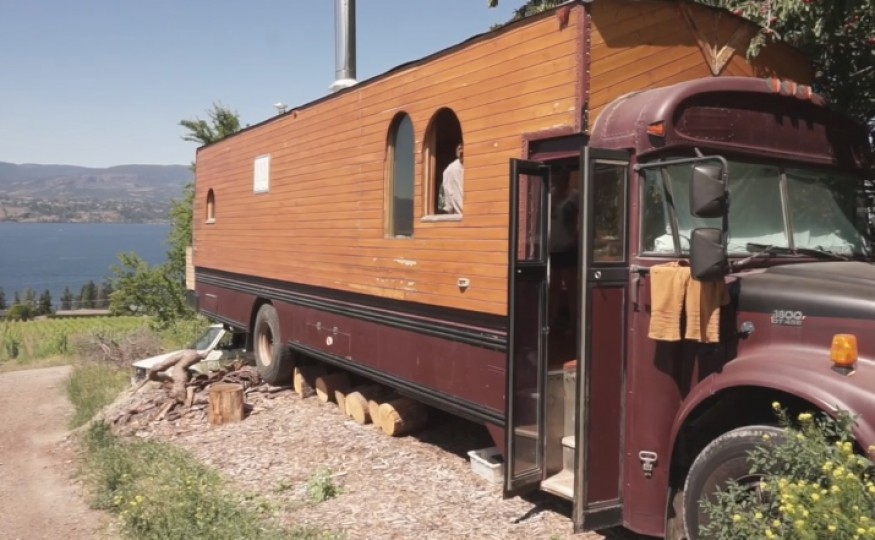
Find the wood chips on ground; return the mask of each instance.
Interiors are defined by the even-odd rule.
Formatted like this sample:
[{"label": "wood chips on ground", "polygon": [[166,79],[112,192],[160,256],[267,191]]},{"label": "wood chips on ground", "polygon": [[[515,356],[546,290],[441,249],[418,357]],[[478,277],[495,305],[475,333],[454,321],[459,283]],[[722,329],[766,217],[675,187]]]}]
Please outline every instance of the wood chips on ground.
[{"label": "wood chips on ground", "polygon": [[[434,411],[428,427],[408,437],[390,438],[374,425],[360,425],[341,413],[335,404],[300,398],[292,391],[261,391],[250,387],[246,397],[249,413],[243,422],[214,426],[208,425],[204,411],[194,410],[171,421],[126,422],[128,434],[143,437],[158,437],[190,451],[199,461],[223,473],[234,490],[270,505],[284,526],[305,525],[341,535],[349,539],[574,539],[590,540],[606,538],[595,533],[573,535],[569,502],[544,494],[503,500],[500,487],[472,473],[466,451],[493,445],[484,427]],[[312,503],[307,493],[308,482],[320,471],[331,471],[334,483],[343,490],[338,497],[319,503]],[[144,388],[135,396],[129,393],[113,406],[117,415],[129,402],[146,399],[139,394],[161,390]]]}]

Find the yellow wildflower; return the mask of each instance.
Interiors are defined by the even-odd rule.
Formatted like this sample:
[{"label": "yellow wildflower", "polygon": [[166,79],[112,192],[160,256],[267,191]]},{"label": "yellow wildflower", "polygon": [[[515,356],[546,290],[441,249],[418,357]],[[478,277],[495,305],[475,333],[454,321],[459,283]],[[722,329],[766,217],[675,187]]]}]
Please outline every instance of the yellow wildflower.
[{"label": "yellow wildflower", "polygon": [[733,522],[737,522],[735,523],[742,521],[742,516],[739,514],[734,514],[732,518]]},{"label": "yellow wildflower", "polygon": [[807,422],[811,420],[812,418],[812,414],[810,413],[800,413],[798,416],[798,420],[801,422]]},{"label": "yellow wildflower", "polygon": [[[772,404],[772,408],[775,410],[779,410],[781,408],[781,404],[777,401],[774,401]],[[873,446],[875,446],[874,444]]]}]

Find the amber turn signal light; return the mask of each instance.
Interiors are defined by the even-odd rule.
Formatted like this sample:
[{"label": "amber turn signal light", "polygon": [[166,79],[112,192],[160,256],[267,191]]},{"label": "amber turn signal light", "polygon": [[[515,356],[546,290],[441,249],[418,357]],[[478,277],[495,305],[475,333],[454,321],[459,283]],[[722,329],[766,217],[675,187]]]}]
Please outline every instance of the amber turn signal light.
[{"label": "amber turn signal light", "polygon": [[650,135],[660,137],[665,137],[665,126],[664,122],[660,121],[652,123],[647,126],[646,131]]},{"label": "amber turn signal light", "polygon": [[836,366],[844,368],[850,368],[854,366],[858,358],[858,350],[856,336],[852,334],[836,334],[833,338],[830,350],[830,356],[832,361]]}]

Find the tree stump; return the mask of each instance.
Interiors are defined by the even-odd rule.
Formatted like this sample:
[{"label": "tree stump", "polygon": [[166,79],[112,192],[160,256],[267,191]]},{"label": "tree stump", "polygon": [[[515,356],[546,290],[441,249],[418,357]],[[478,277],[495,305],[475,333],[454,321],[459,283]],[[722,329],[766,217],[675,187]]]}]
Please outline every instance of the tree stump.
[{"label": "tree stump", "polygon": [[423,426],[427,423],[427,408],[422,404],[408,398],[399,398],[380,405],[378,415],[379,413],[380,423],[383,432],[390,436],[400,436],[411,432]]},{"label": "tree stump", "polygon": [[295,392],[302,398],[306,398],[315,394],[315,380],[323,371],[316,366],[295,366],[294,370],[293,385]]},{"label": "tree stump", "polygon": [[244,390],[242,385],[234,383],[216,383],[211,386],[209,390],[209,423],[212,425],[220,425],[232,422],[238,422],[242,420],[244,416]]},{"label": "tree stump", "polygon": [[335,393],[338,390],[345,392],[350,386],[348,375],[344,372],[337,372],[317,377],[315,383],[315,389],[317,397],[321,402],[325,403],[336,400]]},{"label": "tree stump", "polygon": [[375,415],[379,405],[378,399],[385,398],[389,390],[377,385],[371,385],[358,388],[346,396],[346,408],[348,416],[358,423],[363,425],[372,422],[372,417],[369,404],[372,400],[375,404]]}]

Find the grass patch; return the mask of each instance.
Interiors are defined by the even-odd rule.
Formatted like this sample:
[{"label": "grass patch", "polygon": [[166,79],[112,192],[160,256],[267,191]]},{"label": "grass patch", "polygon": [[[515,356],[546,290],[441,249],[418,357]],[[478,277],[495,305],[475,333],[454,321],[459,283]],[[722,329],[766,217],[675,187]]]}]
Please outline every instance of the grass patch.
[{"label": "grass patch", "polygon": [[332,471],[328,470],[320,470],[314,474],[307,484],[307,493],[310,500],[315,503],[320,503],[336,497],[342,493],[342,489],[336,484]]},{"label": "grass patch", "polygon": [[156,440],[123,441],[114,436],[105,424],[96,423],[84,434],[84,442],[87,449],[86,472],[92,482],[95,507],[117,513],[121,518],[126,537],[142,540],[177,538],[193,538],[213,540],[240,539],[269,539],[312,540],[334,538],[321,532],[310,529],[283,530],[271,522],[269,509],[262,504],[248,509],[240,499],[228,490],[217,473],[201,465],[183,451]]},{"label": "grass patch", "polygon": [[212,322],[203,316],[198,316],[191,319],[180,320],[159,332],[160,337],[163,345],[171,350],[190,347],[204,332]]},{"label": "grass patch", "polygon": [[75,412],[70,424],[72,428],[78,427],[86,423],[102,408],[110,404],[129,383],[129,374],[109,364],[99,363],[88,363],[75,366],[66,384],[66,391],[71,402],[74,406]]},{"label": "grass patch", "polygon": [[146,317],[121,317],[48,318],[25,321],[15,321],[5,320],[0,323],[0,364],[22,367],[34,367],[37,363],[41,368],[46,365],[45,360],[55,358],[60,362],[64,357],[75,353],[76,338],[85,334],[96,332],[112,336],[123,335],[146,326],[149,322]]}]

